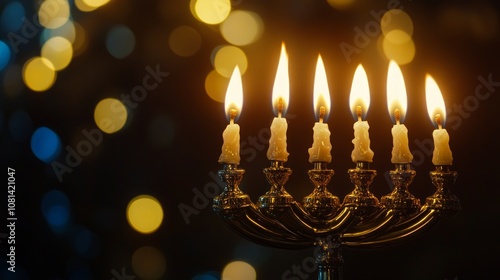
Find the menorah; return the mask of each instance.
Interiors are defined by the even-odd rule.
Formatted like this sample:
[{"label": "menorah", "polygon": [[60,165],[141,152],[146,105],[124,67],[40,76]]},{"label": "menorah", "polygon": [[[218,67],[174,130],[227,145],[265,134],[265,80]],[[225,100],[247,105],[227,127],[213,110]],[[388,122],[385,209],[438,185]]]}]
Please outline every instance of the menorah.
[{"label": "menorah", "polygon": [[313,162],[313,168],[307,172],[314,188],[311,194],[303,198],[302,204],[298,202],[286,191],[284,186],[292,172],[290,168],[285,167],[282,161],[271,161],[271,165],[263,170],[271,188],[254,203],[239,187],[245,171],[234,164],[225,164],[218,174],[225,185],[224,191],[213,199],[213,208],[229,227],[247,239],[262,245],[287,249],[302,249],[318,245],[320,249],[315,261],[318,265],[318,280],[334,280],[343,279],[342,272],[343,258],[341,252],[342,248],[356,247],[373,248],[396,244],[409,239],[427,230],[438,222],[440,218],[452,215],[460,210],[460,201],[451,191],[458,172],[450,170],[450,165],[437,165],[430,175],[432,183],[437,189],[433,195],[426,198],[424,205],[409,192],[408,188],[416,175],[416,171],[411,169],[410,164],[395,164],[395,169],[390,171],[390,177],[394,185],[393,191],[379,200],[368,189],[376,174],[376,170],[371,170],[368,162],[357,162],[355,168],[347,170],[351,181],[354,185],[353,191],[345,196],[341,204],[339,198],[328,191],[327,187],[335,171],[328,168],[326,162]]}]

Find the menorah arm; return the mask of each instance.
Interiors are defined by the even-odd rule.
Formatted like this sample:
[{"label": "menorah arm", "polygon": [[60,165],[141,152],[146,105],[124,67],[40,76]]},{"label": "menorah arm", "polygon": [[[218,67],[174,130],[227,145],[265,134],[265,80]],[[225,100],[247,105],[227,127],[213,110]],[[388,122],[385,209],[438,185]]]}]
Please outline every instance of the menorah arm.
[{"label": "menorah arm", "polygon": [[432,209],[424,205],[419,213],[407,219],[402,220],[387,231],[380,235],[372,238],[356,240],[355,238],[344,238],[343,240],[345,245],[353,247],[376,247],[392,245],[402,242],[415,237],[420,233],[430,229],[440,218],[439,210]]}]

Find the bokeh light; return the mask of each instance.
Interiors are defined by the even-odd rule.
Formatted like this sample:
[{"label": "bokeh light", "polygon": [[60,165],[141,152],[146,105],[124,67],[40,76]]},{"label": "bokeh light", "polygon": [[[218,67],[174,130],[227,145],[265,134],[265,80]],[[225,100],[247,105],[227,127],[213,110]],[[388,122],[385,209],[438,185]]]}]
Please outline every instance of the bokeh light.
[{"label": "bokeh light", "polygon": [[390,60],[394,60],[398,65],[402,65],[410,63],[414,59],[416,50],[413,41],[409,35],[402,31],[398,30],[394,30],[389,32],[387,36],[384,36],[383,41],[383,50],[386,57]]},{"label": "bokeh light", "polygon": [[231,10],[231,4],[230,0],[196,0],[194,4],[194,10],[195,18],[207,24],[218,24],[224,21],[228,16]]},{"label": "bokeh light", "polygon": [[224,268],[222,274],[221,280],[256,280],[257,278],[256,272],[254,268],[249,264],[245,262],[241,261],[234,261],[232,262],[227,264]]},{"label": "bokeh light", "polygon": [[26,86],[32,90],[40,92],[48,90],[54,83],[56,79],[56,74],[55,69],[51,61],[45,58],[41,57],[34,57],[26,62],[23,68],[23,80]]},{"label": "bokeh light", "polygon": [[9,62],[10,60],[11,55],[10,50],[6,43],[2,41],[0,41],[0,71],[4,69]]},{"label": "bokeh light", "polygon": [[232,74],[232,73],[237,64],[242,75],[246,72],[247,66],[247,58],[244,52],[240,48],[233,46],[224,46],[218,49],[215,55],[214,62],[214,66],[217,72],[223,76],[229,78]]},{"label": "bokeh light", "polygon": [[205,88],[206,92],[210,98],[217,102],[224,103],[225,97],[226,92],[229,81],[229,78],[227,78],[219,74],[216,70],[212,70],[207,76],[205,80]]},{"label": "bokeh light", "polygon": [[41,34],[40,39],[41,45],[42,45],[48,40],[54,37],[58,36],[66,38],[66,39],[72,43],[76,40],[75,39],[76,34],[74,22],[72,20],[68,20],[66,23],[58,28],[54,29],[44,29]]},{"label": "bokeh light", "polygon": [[228,17],[225,21],[221,23],[220,27],[220,31],[223,37],[230,43],[234,45],[241,46],[247,45],[255,42],[260,39],[263,32],[264,27],[261,19],[259,15],[255,13],[241,10],[237,10],[230,13]]},{"label": "bokeh light", "polygon": [[44,0],[40,6],[38,13],[38,18],[41,25],[47,28],[51,29],[55,29],[60,27],[68,21],[70,16],[70,6],[67,0]]},{"label": "bokeh light", "polygon": [[77,6],[80,10],[85,11],[92,11],[107,4],[111,0],[76,0],[75,3],[75,5],[78,1],[79,6]]},{"label": "bokeh light", "polygon": [[126,214],[128,222],[132,228],[140,233],[145,234],[149,234],[154,232],[158,229],[161,224],[163,220],[163,210],[161,205],[156,198],[148,195],[141,195],[132,199],[129,203],[127,207]]},{"label": "bokeh light", "polygon": [[123,25],[116,25],[111,28],[107,35],[106,40],[106,46],[109,53],[114,57],[120,59],[124,58],[131,54],[135,47],[135,37],[133,32],[127,27]]},{"label": "bokeh light", "polygon": [[200,49],[202,40],[200,34],[194,28],[187,26],[179,26],[173,30],[170,34],[169,39],[169,45],[172,51],[176,54],[180,56],[186,57],[191,56],[197,52]]},{"label": "bokeh light", "polygon": [[175,122],[169,117],[165,115],[161,115],[154,118],[149,124],[148,131],[149,141],[155,145],[160,148],[166,148],[170,146],[174,138],[175,134]]},{"label": "bokeh light", "polygon": [[69,199],[67,197],[64,193],[58,190],[52,190],[46,193],[42,199],[41,205],[42,213],[45,219],[49,226],[54,232],[59,233],[66,231],[70,222],[71,215]]},{"label": "bokeh light", "polygon": [[54,67],[55,71],[60,71],[68,66],[72,59],[73,55],[72,43],[67,39],[63,37],[58,36],[48,39],[42,47],[41,52],[42,57],[47,59],[51,62]]},{"label": "bokeh light", "polygon": [[384,14],[382,18],[380,23],[383,34],[387,36],[390,31],[398,29],[406,33],[411,37],[413,34],[413,22],[411,18],[405,11],[398,9],[391,9]]},{"label": "bokeh light", "polygon": [[164,274],[166,270],[166,260],[162,252],[158,249],[154,247],[150,246],[145,246],[136,250],[133,255],[131,261],[133,269],[136,275],[145,280],[152,280],[161,279]]},{"label": "bokeh light", "polygon": [[116,132],[122,129],[126,122],[128,114],[125,106],[122,102],[117,99],[111,98],[107,98],[100,101],[97,105],[94,111],[94,120],[99,129],[106,133],[111,134]]},{"label": "bokeh light", "polygon": [[5,6],[4,6],[0,15],[0,24],[2,29],[6,32],[15,32],[19,30],[22,26],[24,22],[22,18],[25,18],[25,10],[22,4],[18,1],[12,1]]},{"label": "bokeh light", "polygon": [[41,127],[36,129],[31,138],[31,147],[32,151],[37,158],[46,163],[50,163],[57,158],[60,153],[62,145],[59,136],[54,131],[49,128],[45,127]]}]

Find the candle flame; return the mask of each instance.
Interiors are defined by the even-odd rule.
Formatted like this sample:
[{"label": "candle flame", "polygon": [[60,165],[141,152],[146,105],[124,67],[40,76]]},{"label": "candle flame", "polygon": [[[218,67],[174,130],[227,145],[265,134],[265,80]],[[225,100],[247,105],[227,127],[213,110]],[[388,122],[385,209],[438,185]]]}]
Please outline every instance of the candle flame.
[{"label": "candle flame", "polygon": [[[314,100],[314,109],[316,117],[325,121],[327,120],[330,113],[330,96],[327,79],[326,72],[323,61],[320,54],[316,66],[316,70],[314,82],[314,92],[313,96]],[[323,109],[320,107],[324,107]]]},{"label": "candle flame", "polygon": [[356,68],[353,79],[352,84],[349,101],[349,104],[355,120],[357,120],[366,116],[370,103],[370,94],[368,80],[366,72],[361,64]]},{"label": "candle flame", "polygon": [[440,126],[444,126],[446,119],[446,112],[444,100],[441,92],[437,84],[430,74],[426,74],[426,82],[425,86],[426,94],[426,100],[428,113],[432,123],[439,127]]},{"label": "candle flame", "polygon": [[402,123],[406,115],[407,105],[407,97],[404,79],[403,75],[400,68],[397,63],[391,60],[389,64],[388,74],[387,81],[387,98],[388,110],[390,115],[394,122],[396,122],[395,116],[395,112],[398,108],[400,116],[400,120]]},{"label": "candle flame", "polygon": [[225,110],[227,118],[231,121],[234,121],[238,119],[241,113],[242,108],[243,104],[243,92],[242,81],[240,71],[238,66],[236,66],[233,71],[232,75],[230,79],[225,98]]},{"label": "candle flame", "polygon": [[273,88],[272,98],[273,108],[275,115],[285,115],[286,111],[288,107],[289,97],[289,85],[288,62],[288,58],[285,47],[285,43],[282,43],[281,52],[277,70],[275,81]]}]

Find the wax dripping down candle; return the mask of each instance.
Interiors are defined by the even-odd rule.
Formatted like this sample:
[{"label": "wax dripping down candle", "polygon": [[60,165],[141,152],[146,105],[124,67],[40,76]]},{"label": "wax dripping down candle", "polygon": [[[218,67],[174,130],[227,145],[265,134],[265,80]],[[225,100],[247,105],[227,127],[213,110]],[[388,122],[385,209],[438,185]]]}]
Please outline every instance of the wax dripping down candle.
[{"label": "wax dripping down candle", "polygon": [[349,101],[351,110],[357,120],[353,125],[354,133],[354,138],[352,142],[354,146],[351,156],[353,162],[372,162],[373,160],[374,152],[370,149],[369,128],[368,122],[362,120],[363,114],[366,114],[370,104],[370,96],[368,80],[366,73],[361,64],[356,69],[353,79]]},{"label": "wax dripping down candle", "polygon": [[330,97],[325,68],[320,54],[318,57],[314,82],[314,109],[318,119],[313,128],[313,142],[312,146],[308,151],[310,156],[308,161],[312,163],[317,162],[321,162],[330,163],[332,159],[331,156],[331,151],[332,147],[330,141],[330,132],[327,123],[324,123],[328,118],[330,107]]},{"label": "wax dripping down candle", "polygon": [[402,122],[406,113],[407,103],[407,98],[405,85],[402,73],[398,65],[394,61],[390,61],[387,80],[387,96],[389,113],[394,119],[395,123],[391,131],[393,138],[393,145],[391,163],[398,164],[411,163],[413,156],[409,149],[408,130]]},{"label": "wax dripping down candle", "polygon": [[240,71],[238,66],[236,66],[230,79],[225,98],[225,108],[226,114],[229,119],[229,123],[223,133],[223,140],[222,151],[218,161],[225,164],[233,164],[238,165],[240,162],[240,127],[235,122],[240,115],[243,103],[243,91]]},{"label": "wax dripping down candle", "polygon": [[453,160],[451,150],[449,146],[449,135],[446,129],[443,128],[446,116],[446,111],[443,96],[435,80],[430,75],[426,75],[426,100],[429,116],[431,120],[438,128],[433,131],[434,148],[432,161],[434,165],[451,165]]},{"label": "wax dripping down candle", "polygon": [[289,85],[288,64],[288,60],[284,43],[283,42],[274,85],[273,88],[272,99],[273,109],[277,117],[274,118],[270,128],[271,132],[271,136],[269,142],[269,147],[267,153],[268,160],[286,162],[288,158],[289,154],[287,150],[286,134],[288,125],[284,116],[289,103]]}]

